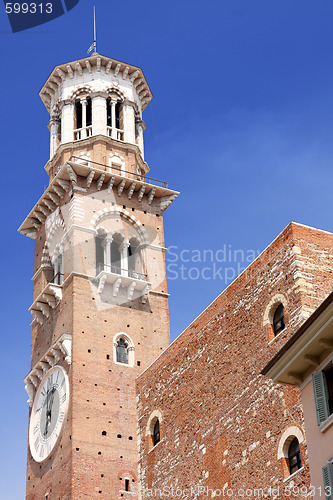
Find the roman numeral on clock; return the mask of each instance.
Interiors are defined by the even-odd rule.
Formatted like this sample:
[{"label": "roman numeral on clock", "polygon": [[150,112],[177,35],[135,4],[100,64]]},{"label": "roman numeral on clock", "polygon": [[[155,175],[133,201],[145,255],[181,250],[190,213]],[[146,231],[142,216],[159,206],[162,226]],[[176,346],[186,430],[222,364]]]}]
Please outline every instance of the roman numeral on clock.
[{"label": "roman numeral on clock", "polygon": [[34,446],[35,448],[37,452],[40,444],[39,436],[38,436],[35,441],[34,444]]}]

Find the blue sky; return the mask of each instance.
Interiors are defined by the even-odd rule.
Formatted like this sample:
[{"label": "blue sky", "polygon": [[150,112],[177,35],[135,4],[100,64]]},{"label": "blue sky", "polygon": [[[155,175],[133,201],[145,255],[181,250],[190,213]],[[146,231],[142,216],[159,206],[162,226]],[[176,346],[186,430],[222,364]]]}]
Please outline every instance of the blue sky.
[{"label": "blue sky", "polygon": [[[142,67],[154,96],[144,115],[147,128],[145,135],[146,158],[153,177],[167,180],[170,187],[181,191],[181,195],[167,211],[165,217],[166,242],[179,257],[182,250],[211,250],[215,253],[222,248],[260,251],[292,220],[332,231],[333,146],[332,142],[333,108],[332,31],[333,5],[330,0],[238,0],[163,2],[124,0],[118,3],[107,0],[80,0],[78,6],[64,16],[40,27],[13,34],[3,10],[0,16],[1,57],[2,221],[2,273],[1,302],[3,307],[2,350],[2,409],[0,420],[2,451],[0,456],[1,498],[15,500],[24,499],[28,408],[22,380],[29,370],[31,317],[28,309],[32,301],[33,241],[17,234],[17,228],[40,196],[48,180],[43,168],[47,160],[49,148],[48,115],[37,93],[55,65],[83,57],[92,42],[92,6],[97,6],[98,52]],[[178,335],[225,287],[225,279],[170,279],[169,284],[172,339]],[[183,266],[213,269],[214,262],[196,264],[183,262]],[[232,262],[222,265],[234,268],[238,265]]]}]

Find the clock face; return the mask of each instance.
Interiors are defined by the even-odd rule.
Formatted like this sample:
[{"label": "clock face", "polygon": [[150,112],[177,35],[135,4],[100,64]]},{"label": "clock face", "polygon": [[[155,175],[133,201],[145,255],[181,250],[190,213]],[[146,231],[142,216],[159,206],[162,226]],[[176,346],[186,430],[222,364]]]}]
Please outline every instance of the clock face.
[{"label": "clock face", "polygon": [[29,442],[31,454],[36,462],[42,462],[49,456],[55,446],[60,434],[62,426],[66,418],[69,395],[69,390],[68,377],[65,370],[59,366],[53,366],[46,374],[41,382],[35,397],[31,414],[29,432]]}]

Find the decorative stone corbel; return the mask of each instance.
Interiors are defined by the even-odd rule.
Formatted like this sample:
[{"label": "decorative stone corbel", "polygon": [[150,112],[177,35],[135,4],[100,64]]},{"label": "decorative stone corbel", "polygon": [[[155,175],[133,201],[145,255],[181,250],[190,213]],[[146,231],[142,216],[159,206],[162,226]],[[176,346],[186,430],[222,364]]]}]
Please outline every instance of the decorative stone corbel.
[{"label": "decorative stone corbel", "polygon": [[28,395],[29,399],[28,398],[27,402],[31,408],[33,400],[33,384],[29,382],[25,385],[25,389]]}]

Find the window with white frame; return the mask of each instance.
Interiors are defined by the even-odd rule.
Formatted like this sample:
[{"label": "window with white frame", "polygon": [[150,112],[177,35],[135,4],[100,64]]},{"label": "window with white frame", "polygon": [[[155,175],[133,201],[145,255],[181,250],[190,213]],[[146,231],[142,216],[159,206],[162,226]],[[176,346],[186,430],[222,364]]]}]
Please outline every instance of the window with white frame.
[{"label": "window with white frame", "polygon": [[131,338],[126,334],[122,332],[116,334],[113,340],[113,347],[114,345],[113,353],[114,353],[113,357],[116,364],[120,364],[125,366],[134,367],[134,344]]}]

